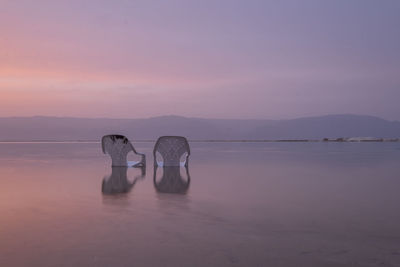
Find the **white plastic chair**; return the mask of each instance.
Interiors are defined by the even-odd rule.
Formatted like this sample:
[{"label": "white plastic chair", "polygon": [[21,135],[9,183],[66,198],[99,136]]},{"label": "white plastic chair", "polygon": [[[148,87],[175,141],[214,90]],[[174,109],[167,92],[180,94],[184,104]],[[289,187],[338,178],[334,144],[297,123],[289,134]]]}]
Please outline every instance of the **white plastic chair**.
[{"label": "white plastic chair", "polygon": [[[136,152],[136,151],[130,141],[126,137],[122,135],[118,135],[114,134],[115,135],[109,135],[103,136],[102,141],[102,149],[104,154],[109,154],[112,160],[112,166],[115,167],[119,166],[120,167],[136,167],[145,166],[146,162],[145,154],[140,153]],[[127,161],[127,154],[132,151],[135,154],[141,156],[141,160],[139,162],[133,161]]]},{"label": "white plastic chair", "polygon": [[[181,136],[163,136],[159,137],[154,147],[153,153],[154,161],[154,166],[188,166],[188,164],[190,153],[190,149],[189,144],[186,138]],[[159,153],[164,161],[161,162],[157,162],[157,153]],[[183,162],[180,161],[181,157],[186,153],[186,156]]]}]

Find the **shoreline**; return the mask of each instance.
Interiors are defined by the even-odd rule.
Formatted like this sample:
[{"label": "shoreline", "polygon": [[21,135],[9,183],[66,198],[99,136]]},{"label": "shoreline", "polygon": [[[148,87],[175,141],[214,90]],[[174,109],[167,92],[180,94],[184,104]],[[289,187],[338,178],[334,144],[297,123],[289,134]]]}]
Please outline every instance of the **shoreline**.
[{"label": "shoreline", "polygon": [[[249,140],[245,139],[241,140],[232,140],[208,139],[202,140],[194,139],[187,141],[194,143],[294,143],[292,142],[299,143],[372,143],[386,143],[390,142],[393,143],[400,142],[400,139],[385,139],[363,140],[325,140],[303,139],[287,139],[265,140]],[[35,144],[46,143],[61,143],[101,143],[101,141],[93,140],[0,140],[0,144],[10,144],[14,143],[18,144],[29,143]],[[156,142],[156,140],[130,140],[133,142],[141,143],[145,143]]]}]

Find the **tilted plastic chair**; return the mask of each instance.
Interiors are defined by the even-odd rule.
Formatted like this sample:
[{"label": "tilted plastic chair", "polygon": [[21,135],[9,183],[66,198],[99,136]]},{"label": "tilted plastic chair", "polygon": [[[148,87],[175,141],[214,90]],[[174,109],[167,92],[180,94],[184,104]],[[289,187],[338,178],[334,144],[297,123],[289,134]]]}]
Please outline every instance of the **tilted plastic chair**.
[{"label": "tilted plastic chair", "polygon": [[[188,162],[190,154],[190,149],[189,144],[186,138],[181,136],[163,136],[158,138],[153,151],[154,161],[154,166],[188,166]],[[157,158],[156,156],[157,152],[160,153],[163,160],[162,162],[157,162]],[[187,154],[183,163],[180,162],[181,157],[186,153]]]},{"label": "tilted plastic chair", "polygon": [[[114,167],[118,166],[127,167],[136,167],[145,166],[146,162],[145,154],[140,153],[136,152],[136,151],[130,141],[125,136],[121,135],[107,135],[102,137],[102,149],[104,154],[109,154],[112,160],[112,166]],[[127,160],[127,154],[132,151],[135,154],[141,156],[141,160],[138,162],[133,162],[135,161],[129,162]]]}]

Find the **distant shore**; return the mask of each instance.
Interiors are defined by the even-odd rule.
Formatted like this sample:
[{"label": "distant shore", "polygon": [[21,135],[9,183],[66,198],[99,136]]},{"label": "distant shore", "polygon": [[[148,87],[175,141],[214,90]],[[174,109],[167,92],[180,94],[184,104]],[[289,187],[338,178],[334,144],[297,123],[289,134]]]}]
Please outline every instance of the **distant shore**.
[{"label": "distant shore", "polygon": [[[189,142],[200,143],[272,143],[289,142],[287,143],[294,142],[319,142],[323,143],[330,142],[336,143],[341,142],[354,143],[363,142],[361,143],[369,142],[367,143],[374,142],[400,142],[400,138],[390,139],[364,139],[344,138],[328,139],[326,138],[321,140],[305,139],[287,139],[265,140],[221,140],[215,139],[195,140],[197,139],[190,140],[189,138]],[[3,143],[100,143],[100,140],[0,140],[0,144]],[[132,140],[132,142],[147,143],[154,142],[157,140]]]}]

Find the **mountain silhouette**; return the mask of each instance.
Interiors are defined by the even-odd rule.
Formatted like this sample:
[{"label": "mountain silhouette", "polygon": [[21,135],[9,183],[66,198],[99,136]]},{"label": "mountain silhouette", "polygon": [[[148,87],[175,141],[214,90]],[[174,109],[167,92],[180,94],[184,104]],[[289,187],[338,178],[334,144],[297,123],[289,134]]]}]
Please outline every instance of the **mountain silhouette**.
[{"label": "mountain silhouette", "polygon": [[177,116],[165,116],[141,119],[76,118],[35,116],[31,117],[16,117],[0,118],[0,141],[45,141],[82,140],[99,140],[103,135],[120,133],[133,140],[154,140],[161,135],[178,135],[185,136],[191,140],[269,140],[292,139],[314,139],[348,137],[400,138],[400,122],[385,120],[377,117],[358,115],[327,115],[329,116],[312,117],[284,120],[256,120],[234,119],[214,119],[192,118]]}]

